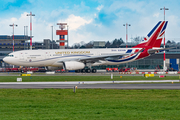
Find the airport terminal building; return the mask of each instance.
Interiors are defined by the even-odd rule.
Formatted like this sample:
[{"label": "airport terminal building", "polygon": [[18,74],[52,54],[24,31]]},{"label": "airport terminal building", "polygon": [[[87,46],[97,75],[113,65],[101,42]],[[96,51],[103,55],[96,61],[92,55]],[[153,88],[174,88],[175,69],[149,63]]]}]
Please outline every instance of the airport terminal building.
[{"label": "airport terminal building", "polygon": [[[128,63],[124,64],[116,65],[111,65],[106,66],[104,65],[100,66],[96,66],[93,68],[100,69],[113,68],[117,67],[120,69],[124,67],[142,69],[162,69],[163,67],[163,53],[158,53],[156,54],[143,59]],[[12,52],[13,52],[13,45],[12,36],[4,35],[0,35],[0,68],[9,68],[13,66],[5,63],[4,63],[2,59],[7,55]],[[177,70],[179,70],[180,49],[180,44],[166,44],[166,48],[170,47],[174,47],[175,48],[166,51],[166,64],[167,68],[173,68]],[[20,35],[14,35],[14,50],[16,51],[23,50],[27,50],[30,48],[29,39],[30,41],[30,36]],[[33,49],[59,49],[59,45],[54,41],[52,43],[52,41],[48,39],[44,39],[43,43],[37,42],[33,43],[32,46]],[[132,47],[136,45],[137,44],[129,44],[128,47]],[[119,47],[127,47],[125,46],[127,45],[123,44]],[[95,46],[96,44],[95,48],[99,47],[98,46],[96,42]],[[103,43],[99,44],[102,48],[102,44]],[[164,45],[160,46],[163,47],[163,46]],[[104,43],[103,44],[104,46]]]}]

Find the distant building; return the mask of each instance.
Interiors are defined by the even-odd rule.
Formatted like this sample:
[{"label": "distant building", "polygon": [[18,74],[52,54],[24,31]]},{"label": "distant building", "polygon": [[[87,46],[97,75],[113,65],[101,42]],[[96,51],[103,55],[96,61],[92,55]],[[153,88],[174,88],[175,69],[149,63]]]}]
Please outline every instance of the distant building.
[{"label": "distant building", "polygon": [[104,41],[94,41],[93,44],[94,48],[100,48],[105,47],[106,42]]},{"label": "distant building", "polygon": [[[41,43],[42,44],[41,48],[38,48],[39,49],[59,49],[59,45],[55,43],[57,42],[53,41],[49,40],[51,39],[45,39],[43,40],[43,44]],[[35,45],[35,48],[33,49],[37,49],[36,43]]]},{"label": "distant building", "polygon": [[[0,51],[12,51],[13,49],[13,36],[4,35],[0,35]],[[30,39],[30,37],[29,36],[21,35],[14,35],[14,49],[15,51],[20,50],[24,50],[26,45],[25,42],[26,41]]]}]

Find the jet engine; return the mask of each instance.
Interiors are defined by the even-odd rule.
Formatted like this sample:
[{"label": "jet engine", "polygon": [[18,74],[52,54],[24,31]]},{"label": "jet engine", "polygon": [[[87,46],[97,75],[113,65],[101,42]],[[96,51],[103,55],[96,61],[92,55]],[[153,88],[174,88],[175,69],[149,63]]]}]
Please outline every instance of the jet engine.
[{"label": "jet engine", "polygon": [[81,62],[73,61],[67,61],[63,63],[65,69],[68,70],[74,70],[83,69],[85,66],[85,64]]}]

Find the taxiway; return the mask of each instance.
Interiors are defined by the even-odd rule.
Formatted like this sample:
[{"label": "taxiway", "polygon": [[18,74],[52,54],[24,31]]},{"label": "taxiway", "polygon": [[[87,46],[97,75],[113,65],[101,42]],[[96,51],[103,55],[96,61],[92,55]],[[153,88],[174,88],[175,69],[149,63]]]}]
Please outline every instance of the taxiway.
[{"label": "taxiway", "polygon": [[180,87],[179,80],[162,80],[160,81],[97,81],[75,82],[1,82],[0,85],[0,89],[41,89],[46,88],[63,89],[73,89],[75,85],[76,87],[77,85],[77,89],[180,89]]}]

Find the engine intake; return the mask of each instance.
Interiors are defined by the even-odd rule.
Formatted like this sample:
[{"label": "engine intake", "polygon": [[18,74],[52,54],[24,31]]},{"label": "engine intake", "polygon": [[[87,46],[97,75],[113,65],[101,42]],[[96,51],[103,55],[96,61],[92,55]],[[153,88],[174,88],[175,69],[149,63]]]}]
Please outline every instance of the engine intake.
[{"label": "engine intake", "polygon": [[74,70],[83,69],[85,66],[85,64],[81,62],[73,61],[67,61],[63,63],[65,69],[68,70]]}]

